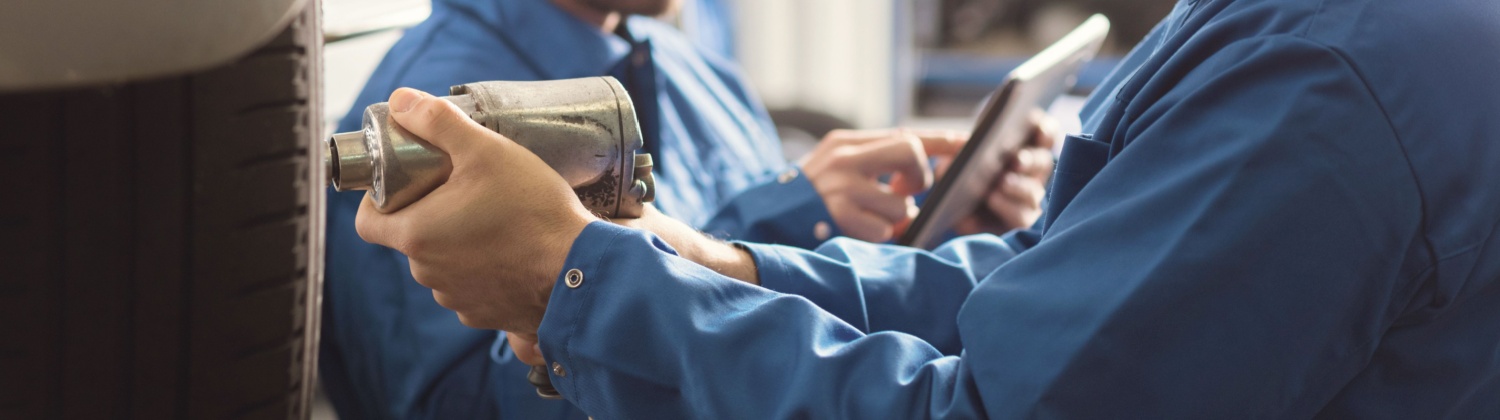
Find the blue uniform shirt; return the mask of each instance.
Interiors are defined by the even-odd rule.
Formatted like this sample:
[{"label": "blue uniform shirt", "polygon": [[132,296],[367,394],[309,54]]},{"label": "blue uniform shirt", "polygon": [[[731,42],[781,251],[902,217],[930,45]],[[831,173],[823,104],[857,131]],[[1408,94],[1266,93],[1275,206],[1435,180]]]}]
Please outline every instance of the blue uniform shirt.
[{"label": "blue uniform shirt", "polygon": [[556,287],[538,335],[555,384],[566,397],[597,418],[1500,418],[1500,186],[1500,82],[1500,2],[1460,0],[1405,2],[1373,0],[1185,0],[1124,62],[1086,108],[1087,132],[1064,145],[1044,218],[1033,229],[1006,235],[961,237],[932,252],[838,240],[811,251],[751,244],[764,288],[736,282],[676,256],[669,246],[647,233],[600,222],[590,225],[575,242],[564,268],[583,270],[583,285]]},{"label": "blue uniform shirt", "polygon": [[[391,91],[404,86],[441,94],[453,85],[483,80],[542,80],[615,74],[630,90],[639,110],[648,149],[655,153],[658,208],[667,214],[733,238],[811,246],[816,244],[812,227],[829,216],[805,178],[782,184],[772,179],[784,167],[777,138],[767,116],[731,64],[693,47],[673,28],[649,18],[628,17],[619,36],[602,33],[543,0],[436,0],[430,19],[407,32],[382,61],[338,130],[358,130],[363,107],[386,100]],[[348,418],[470,418],[502,416],[513,418],[581,417],[567,403],[540,400],[524,378],[527,367],[514,360],[502,345],[493,356],[502,363],[491,363],[495,332],[465,328],[451,312],[433,303],[430,292],[412,281],[406,258],[393,250],[362,242],[354,231],[354,219],[362,193],[331,193],[328,206],[327,271],[321,367],[322,380],[339,413]]]}]

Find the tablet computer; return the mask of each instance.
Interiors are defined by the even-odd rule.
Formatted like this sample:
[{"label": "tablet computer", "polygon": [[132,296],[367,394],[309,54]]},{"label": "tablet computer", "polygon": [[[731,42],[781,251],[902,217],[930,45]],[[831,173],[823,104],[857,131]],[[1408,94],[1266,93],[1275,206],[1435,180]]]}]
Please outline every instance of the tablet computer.
[{"label": "tablet computer", "polygon": [[1061,94],[1072,87],[1082,66],[1094,57],[1108,34],[1110,25],[1108,19],[1101,15],[1094,15],[1073,31],[1012,71],[986,104],[966,144],[955,157],[944,176],[937,181],[911,224],[898,240],[898,244],[929,249],[936,247],[957,222],[978,210],[1004,168],[1004,156],[1024,147],[1031,133],[1028,115],[1034,107],[1045,109]]}]

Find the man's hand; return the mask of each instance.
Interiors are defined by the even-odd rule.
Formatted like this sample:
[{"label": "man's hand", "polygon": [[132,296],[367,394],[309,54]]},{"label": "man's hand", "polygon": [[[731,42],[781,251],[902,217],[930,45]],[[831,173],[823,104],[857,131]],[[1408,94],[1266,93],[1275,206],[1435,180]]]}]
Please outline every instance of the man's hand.
[{"label": "man's hand", "polygon": [[1029,122],[1032,126],[1032,134],[1026,146],[1014,155],[1003,157],[1007,160],[1000,176],[993,185],[981,208],[974,214],[959,221],[954,228],[956,232],[964,235],[982,233],[1000,234],[1014,229],[1028,227],[1042,215],[1041,206],[1054,165],[1053,147],[1058,134],[1057,122],[1038,108],[1031,113]]},{"label": "man's hand", "polygon": [[539,347],[537,334],[533,333],[517,333],[506,331],[507,344],[510,346],[517,359],[530,366],[541,366],[545,365],[545,360]]},{"label": "man's hand", "polygon": [[399,89],[390,98],[391,117],[397,125],[448,153],[454,168],[448,180],[425,197],[392,214],[381,214],[367,196],[356,218],[357,231],[366,241],[391,247],[408,256],[415,281],[432,289],[436,303],[455,311],[466,326],[533,334],[541,321],[552,288],[574,240],[593,218],[561,177],[530,151],[474,122],[451,103],[412,89]]},{"label": "man's hand", "polygon": [[[873,242],[884,242],[901,233],[918,212],[912,196],[929,188],[934,180],[928,157],[950,157],[963,148],[964,136],[956,132],[923,132],[895,129],[891,130],[836,130],[828,134],[801,164],[803,172],[823,199],[834,221],[848,237]],[[880,177],[890,175],[888,183],[881,183]]]},{"label": "man's hand", "polygon": [[[612,222],[628,227],[650,231],[672,246],[680,256],[730,277],[753,284],[758,284],[758,272],[752,257],[747,251],[711,237],[677,220],[662,214],[647,202],[642,218],[613,218]],[[545,364],[535,333],[522,333],[506,330],[507,342],[518,359],[527,365],[538,366]]]}]

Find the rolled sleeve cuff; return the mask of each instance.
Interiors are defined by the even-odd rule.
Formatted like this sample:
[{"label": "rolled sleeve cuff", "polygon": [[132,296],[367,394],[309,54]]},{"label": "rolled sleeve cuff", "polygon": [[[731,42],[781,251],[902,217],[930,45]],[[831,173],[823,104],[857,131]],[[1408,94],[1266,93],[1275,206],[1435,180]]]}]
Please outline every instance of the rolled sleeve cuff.
[{"label": "rolled sleeve cuff", "polygon": [[743,192],[722,208],[718,214],[703,227],[704,232],[723,239],[779,244],[808,249],[814,248],[828,239],[842,235],[821,197],[808,179],[799,169],[793,168],[780,173],[775,179]]}]

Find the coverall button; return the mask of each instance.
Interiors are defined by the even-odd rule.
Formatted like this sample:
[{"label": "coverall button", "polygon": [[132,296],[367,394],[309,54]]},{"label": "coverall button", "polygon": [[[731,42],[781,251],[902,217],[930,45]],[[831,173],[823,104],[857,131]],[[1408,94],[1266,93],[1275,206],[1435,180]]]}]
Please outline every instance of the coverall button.
[{"label": "coverall button", "polygon": [[567,373],[563,366],[559,362],[554,362],[552,366],[552,371],[556,376],[561,377],[566,377]]},{"label": "coverall button", "polygon": [[786,184],[796,179],[799,174],[798,170],[794,168],[788,169],[782,172],[778,175],[777,180],[781,184]]},{"label": "coverall button", "polygon": [[820,221],[815,224],[813,230],[813,234],[816,239],[820,241],[827,240],[831,235],[831,228],[828,222],[824,221]]},{"label": "coverall button", "polygon": [[565,283],[568,288],[579,288],[583,282],[583,274],[581,270],[575,268],[566,272],[565,277]]}]

